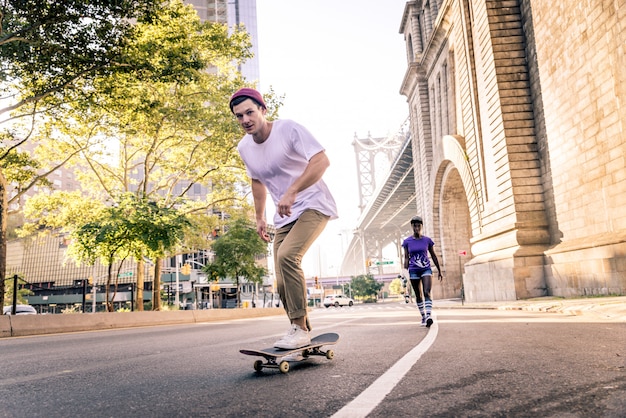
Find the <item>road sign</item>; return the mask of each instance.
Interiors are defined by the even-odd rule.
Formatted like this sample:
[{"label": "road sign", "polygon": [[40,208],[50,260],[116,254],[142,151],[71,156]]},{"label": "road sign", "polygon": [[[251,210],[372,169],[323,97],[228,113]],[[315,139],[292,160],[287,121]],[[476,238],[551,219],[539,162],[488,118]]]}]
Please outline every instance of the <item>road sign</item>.
[{"label": "road sign", "polygon": [[133,276],[133,272],[131,271],[127,272],[125,272],[118,274],[118,278],[128,277],[132,277]]},{"label": "road sign", "polygon": [[392,261],[377,261],[373,264],[378,265],[390,265],[395,263]]}]

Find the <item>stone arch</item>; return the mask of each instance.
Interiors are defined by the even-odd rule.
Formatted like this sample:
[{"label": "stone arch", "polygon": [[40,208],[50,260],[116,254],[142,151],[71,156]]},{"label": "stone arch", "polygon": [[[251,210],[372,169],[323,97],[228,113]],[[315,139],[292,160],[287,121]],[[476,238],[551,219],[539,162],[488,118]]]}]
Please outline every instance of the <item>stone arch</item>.
[{"label": "stone arch", "polygon": [[[468,204],[470,215],[472,231],[474,236],[482,231],[482,219],[480,207],[479,197],[477,189],[465,149],[465,139],[457,135],[445,135],[442,140],[443,156],[443,161],[447,160],[451,162],[458,171],[462,181]],[[441,181],[438,178],[434,181]]]},{"label": "stone arch", "polygon": [[[476,194],[468,163],[461,145],[463,140],[461,137],[443,136],[444,158],[439,166],[434,179],[433,202],[433,223],[436,246],[436,250],[445,271],[444,282],[440,285],[433,286],[433,297],[438,298],[446,298],[461,297],[461,290],[463,283],[464,266],[471,258],[470,240],[472,235],[472,220],[470,208],[476,206]],[[461,255],[460,251],[465,251],[466,255]]]}]

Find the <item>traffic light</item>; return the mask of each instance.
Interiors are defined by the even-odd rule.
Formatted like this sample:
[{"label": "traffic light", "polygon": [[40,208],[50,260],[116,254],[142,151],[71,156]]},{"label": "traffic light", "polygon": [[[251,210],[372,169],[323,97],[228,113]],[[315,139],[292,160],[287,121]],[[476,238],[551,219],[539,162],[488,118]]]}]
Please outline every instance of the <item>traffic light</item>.
[{"label": "traffic light", "polygon": [[318,288],[319,286],[319,280],[317,276],[314,277],[315,284],[315,288]]},{"label": "traffic light", "polygon": [[181,268],[181,273],[184,275],[189,275],[191,271],[191,267],[190,264],[184,264]]}]

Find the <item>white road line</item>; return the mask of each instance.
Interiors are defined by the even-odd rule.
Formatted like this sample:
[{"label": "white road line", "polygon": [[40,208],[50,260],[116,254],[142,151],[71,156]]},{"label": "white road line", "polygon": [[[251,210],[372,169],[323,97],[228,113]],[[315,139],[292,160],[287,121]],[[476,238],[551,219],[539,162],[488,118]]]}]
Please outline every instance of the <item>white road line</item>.
[{"label": "white road line", "polygon": [[375,381],[369,387],[353,400],[332,416],[332,418],[362,418],[367,416],[391,391],[401,380],[404,376],[429,348],[434,342],[438,333],[438,324],[434,315],[435,322],[430,328],[428,333],[422,341],[398,361],[388,370]]}]

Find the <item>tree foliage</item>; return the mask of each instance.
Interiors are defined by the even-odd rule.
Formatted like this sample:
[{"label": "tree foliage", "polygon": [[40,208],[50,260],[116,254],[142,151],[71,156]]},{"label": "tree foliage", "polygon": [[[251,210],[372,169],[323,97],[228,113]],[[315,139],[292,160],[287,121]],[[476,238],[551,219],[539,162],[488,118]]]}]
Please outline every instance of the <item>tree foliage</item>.
[{"label": "tree foliage", "polygon": [[[137,260],[146,255],[156,259],[160,258],[180,245],[184,236],[184,230],[190,226],[188,219],[176,209],[160,206],[158,202],[138,198],[132,194],[126,194],[119,199],[119,204],[103,208],[87,222],[72,227],[72,239],[68,253],[79,261],[84,261],[92,265],[97,258],[105,265],[109,266],[107,278],[106,297],[108,310],[113,311],[109,290],[113,277],[112,266],[115,261],[120,261],[119,268],[127,257],[131,256]],[[114,277],[120,276],[118,271]]]},{"label": "tree foliage", "polygon": [[[22,101],[22,109],[35,115],[45,107],[45,116],[38,126],[21,135],[39,143],[38,151],[46,161],[62,161],[69,155],[73,157],[66,164],[77,169],[83,190],[89,191],[89,198],[115,206],[120,204],[118,197],[131,193],[140,201],[158,201],[161,207],[179,211],[206,227],[191,229],[197,236],[190,240],[197,246],[215,226],[214,212],[246,206],[240,193],[246,182],[245,172],[235,149],[241,133],[228,107],[228,97],[244,83],[234,66],[250,56],[249,36],[239,29],[229,34],[226,25],[201,23],[195,11],[178,0],[172,0],[157,8],[148,6],[152,3],[144,0],[144,18],[137,18],[134,26],[124,29],[108,58],[108,70],[92,71],[89,77],[72,78],[71,89],[53,90],[37,96],[22,84],[22,93],[39,98],[35,101]],[[143,256],[151,252],[145,244],[130,255],[137,260],[137,307],[142,306]],[[54,206],[60,199],[53,194],[34,202],[41,209]],[[270,92],[267,100],[273,114],[279,104]],[[194,198],[199,187],[206,199]],[[60,77],[46,79],[49,86]]]},{"label": "tree foliage", "polygon": [[[99,194],[98,198],[111,200],[118,194],[129,192],[149,198],[158,197],[169,205],[185,205],[187,211],[203,211],[238,200],[245,173],[236,151],[240,130],[227,105],[229,96],[243,81],[235,75],[233,63],[249,57],[249,40],[246,33],[239,32],[229,35],[226,26],[201,22],[193,9],[173,0],[166,8],[157,12],[150,23],[136,24],[134,38],[126,44],[125,55],[137,61],[138,72],[157,74],[176,73],[178,78],[155,80],[150,77],[116,73],[96,78],[91,85],[93,100],[68,103],[52,118],[47,121],[39,136],[45,143],[56,145],[47,147],[48,159],[57,159],[71,152],[80,153],[80,157],[69,162],[81,170],[80,180],[84,188]],[[194,64],[182,65],[183,60],[180,56],[192,56],[215,71],[199,71]],[[198,187],[205,188],[207,197],[204,201],[187,197],[196,193]]]},{"label": "tree foliage", "polygon": [[256,263],[256,258],[261,255],[265,255],[267,251],[267,244],[258,237],[255,227],[244,218],[235,218],[230,224],[227,232],[216,240],[212,246],[215,256],[214,261],[203,268],[210,280],[216,280],[230,278],[235,282],[237,289],[237,304],[240,304],[240,277],[250,283],[262,283],[263,277],[267,274],[267,270]]},{"label": "tree foliage", "polygon": [[406,287],[403,287],[403,283],[401,279],[400,278],[396,278],[390,283],[389,288],[390,294],[394,295],[398,295],[406,293],[405,292]]},{"label": "tree foliage", "polygon": [[[119,73],[96,79],[94,85],[98,100],[70,107],[72,122],[79,121],[78,125],[66,123],[67,118],[60,119],[51,133],[58,132],[60,127],[75,134],[68,137],[76,148],[84,149],[92,138],[105,138],[99,146],[91,146],[75,163],[83,168],[81,180],[85,188],[100,192],[101,198],[115,201],[115,196],[121,193],[133,193],[142,198],[157,199],[166,207],[175,207],[187,213],[198,212],[208,214],[218,205],[226,205],[238,200],[244,172],[236,151],[238,128],[227,106],[229,94],[242,82],[232,74],[232,61],[248,57],[249,41],[246,34],[237,32],[229,36],[226,26],[200,22],[194,10],[174,0],[169,6],[158,12],[151,23],[136,25],[137,36],[128,46],[128,56],[144,57],[146,64],[140,72],[176,73],[178,78],[147,82],[140,78]],[[195,65],[165,67],[163,63],[181,63],[182,59],[170,59],[176,55],[197,57],[205,68],[210,66],[218,71],[199,71]],[[143,270],[143,256],[133,254],[137,264],[137,306],[142,307]],[[196,190],[203,191],[204,199],[193,199]],[[81,126],[82,130],[76,131],[74,126]],[[154,271],[157,282],[160,273]],[[103,153],[113,150],[109,155]]]},{"label": "tree foliage", "polygon": [[383,282],[379,282],[374,279],[373,275],[369,274],[365,275],[360,275],[352,278],[351,283],[351,289],[354,296],[362,298],[376,297],[378,293],[384,286]]},{"label": "tree foliage", "polygon": [[[99,75],[106,74],[115,69],[127,72],[134,71],[121,60],[117,61],[124,46],[133,33],[133,21],[149,21],[155,10],[161,6],[161,0],[99,0],[93,1],[69,0],[7,0],[0,2],[0,116],[0,148],[0,161],[11,157],[13,150],[30,138],[36,128],[36,117],[83,93],[76,83],[86,83]],[[9,202],[8,187],[10,181],[0,166],[0,293],[3,293],[6,268],[6,236],[7,214]],[[24,129],[20,131],[14,128],[15,121],[20,121]]]},{"label": "tree foliage", "polygon": [[0,113],[16,109],[27,104],[32,104],[51,95],[62,96],[75,87],[73,83],[116,71],[130,72],[134,70],[124,55],[123,51],[134,30],[133,22],[149,22],[160,7],[161,0],[98,0],[94,1],[72,0],[10,0],[1,2],[0,9],[1,28],[0,41],[0,80],[2,87],[2,98],[12,98],[10,105],[1,109]]}]

